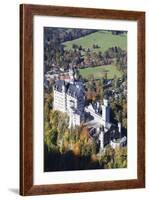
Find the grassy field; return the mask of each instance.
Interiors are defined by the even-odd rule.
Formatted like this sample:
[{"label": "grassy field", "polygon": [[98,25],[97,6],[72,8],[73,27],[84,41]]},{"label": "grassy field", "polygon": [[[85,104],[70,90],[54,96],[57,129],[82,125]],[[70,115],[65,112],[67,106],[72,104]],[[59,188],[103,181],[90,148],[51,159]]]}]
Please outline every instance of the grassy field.
[{"label": "grassy field", "polygon": [[[111,47],[117,46],[125,50],[126,50],[127,46],[127,36],[126,34],[120,35],[112,35],[112,33],[110,32],[103,31],[99,31],[77,39],[63,43],[65,45],[65,49],[70,49],[72,48],[72,44],[75,44],[80,45],[84,48],[89,48],[94,51],[100,51],[104,52],[106,50]],[[101,47],[97,49],[94,49],[92,48],[93,44],[97,44]]]},{"label": "grassy field", "polygon": [[110,79],[114,77],[115,74],[117,77],[121,77],[122,76],[121,72],[117,70],[116,66],[112,65],[107,65],[105,66],[90,67],[88,68],[80,69],[80,73],[84,78],[88,78],[90,75],[94,75],[94,78],[102,78],[104,75],[106,71],[107,73],[107,77]]}]

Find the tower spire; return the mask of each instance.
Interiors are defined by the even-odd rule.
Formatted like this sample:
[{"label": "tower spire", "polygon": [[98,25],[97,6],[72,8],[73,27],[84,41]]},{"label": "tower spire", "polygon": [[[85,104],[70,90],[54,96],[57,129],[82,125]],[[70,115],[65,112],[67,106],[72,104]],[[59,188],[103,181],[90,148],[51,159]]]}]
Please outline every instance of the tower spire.
[{"label": "tower spire", "polygon": [[73,67],[70,67],[69,70],[69,76],[71,81],[74,81],[74,72]]}]

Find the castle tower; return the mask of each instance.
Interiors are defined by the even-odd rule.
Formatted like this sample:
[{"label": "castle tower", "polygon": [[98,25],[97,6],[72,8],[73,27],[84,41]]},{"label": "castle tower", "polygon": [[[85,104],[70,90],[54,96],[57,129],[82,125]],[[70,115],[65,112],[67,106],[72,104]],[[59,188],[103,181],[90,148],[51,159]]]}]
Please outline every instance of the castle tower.
[{"label": "castle tower", "polygon": [[61,102],[63,103],[63,112],[66,112],[66,108],[67,110],[66,105],[66,88],[64,84],[62,87],[62,88]]},{"label": "castle tower", "polygon": [[110,122],[110,109],[108,104],[108,100],[106,99],[103,100],[102,111],[102,118],[104,122],[104,127],[106,124],[106,122]]},{"label": "castle tower", "polygon": [[120,138],[123,137],[121,135],[121,131],[122,127],[121,122],[118,122],[118,130]]},{"label": "castle tower", "polygon": [[54,110],[58,110],[62,112],[66,112],[66,89],[63,81],[59,80],[57,81],[56,82],[53,88],[53,95],[54,99],[53,104],[53,108]]},{"label": "castle tower", "polygon": [[72,82],[74,81],[74,72],[73,68],[70,68],[69,71],[69,75],[71,83]]},{"label": "castle tower", "polygon": [[101,127],[100,134],[99,133],[100,146],[100,151],[104,149],[104,127]]},{"label": "castle tower", "polygon": [[70,101],[70,105],[69,114],[69,128],[74,127],[74,109],[73,111],[74,107],[74,102],[72,101]]}]

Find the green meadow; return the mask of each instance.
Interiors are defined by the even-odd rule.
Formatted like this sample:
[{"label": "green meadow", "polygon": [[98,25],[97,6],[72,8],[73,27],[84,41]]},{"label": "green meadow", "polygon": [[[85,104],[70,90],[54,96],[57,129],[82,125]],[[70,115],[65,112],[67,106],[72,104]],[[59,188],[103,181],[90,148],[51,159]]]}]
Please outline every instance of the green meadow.
[{"label": "green meadow", "polygon": [[115,74],[118,78],[122,76],[122,73],[117,69],[115,65],[106,65],[104,66],[90,67],[82,69],[80,69],[80,74],[81,74],[83,78],[89,78],[90,75],[93,75],[95,79],[96,78],[102,78],[106,72],[107,74],[107,78],[111,79],[114,78]]},{"label": "green meadow", "polygon": [[[65,49],[71,49],[73,44],[80,45],[84,48],[86,49],[89,48],[93,51],[97,51],[95,52],[101,51],[103,52],[107,50],[108,48],[116,46],[122,48],[120,49],[126,50],[127,48],[127,35],[125,34],[118,35],[114,35],[110,32],[104,31],[99,31],[85,36],[78,39],[77,39],[63,43],[65,45]],[[93,49],[93,44],[95,44],[99,46],[101,48]]]}]

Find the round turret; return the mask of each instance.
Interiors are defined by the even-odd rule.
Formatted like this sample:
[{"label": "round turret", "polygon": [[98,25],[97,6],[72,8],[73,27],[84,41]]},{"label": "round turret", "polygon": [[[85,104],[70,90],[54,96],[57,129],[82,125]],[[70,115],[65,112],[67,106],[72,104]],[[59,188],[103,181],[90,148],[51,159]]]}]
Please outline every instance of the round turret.
[{"label": "round turret", "polygon": [[73,68],[70,68],[69,70],[69,74],[70,80],[72,80],[73,82],[74,78],[74,73]]},{"label": "round turret", "polygon": [[106,127],[106,123],[109,122],[110,122],[110,111],[109,104],[107,99],[103,99],[102,112],[102,118],[104,122],[104,123]]},{"label": "round turret", "polygon": [[108,99],[103,99],[104,106],[108,106],[109,104]]}]

